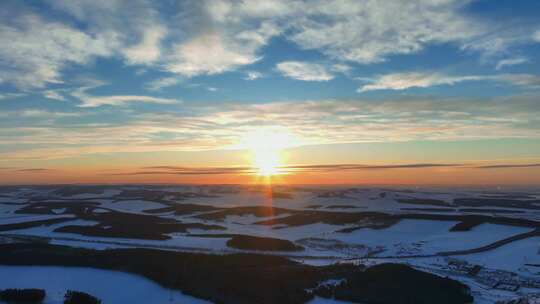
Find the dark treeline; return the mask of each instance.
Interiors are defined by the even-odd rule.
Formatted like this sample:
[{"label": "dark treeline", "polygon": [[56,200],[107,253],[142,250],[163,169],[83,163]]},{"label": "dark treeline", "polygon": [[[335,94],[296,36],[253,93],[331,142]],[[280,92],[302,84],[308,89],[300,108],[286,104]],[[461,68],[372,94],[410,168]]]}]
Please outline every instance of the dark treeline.
[{"label": "dark treeline", "polygon": [[288,240],[279,239],[264,237],[257,237],[246,235],[234,235],[231,239],[227,241],[227,246],[233,248],[248,250],[278,251],[301,251],[305,249],[301,246],[297,245],[292,242]]},{"label": "dark treeline", "polygon": [[44,290],[40,289],[29,288],[27,289],[7,289],[0,291],[0,300],[9,303],[24,303],[28,304],[33,303],[41,303],[45,297],[46,293]]},{"label": "dark treeline", "polygon": [[68,290],[67,291],[64,297],[64,304],[101,304],[101,300],[87,293],[78,291]]},{"label": "dark treeline", "polygon": [[[190,295],[217,303],[232,304],[249,304],[253,303],[266,304],[296,304],[308,302],[316,292],[320,282],[331,279],[345,279],[347,283],[341,285],[333,292],[337,298],[348,299],[357,302],[387,304],[424,303],[457,304],[473,302],[467,291],[467,286],[455,281],[424,273],[403,265],[393,265],[366,271],[362,266],[346,265],[337,265],[318,267],[297,263],[283,257],[251,254],[216,255],[188,253],[142,249],[92,250],[45,244],[2,244],[0,248],[0,263],[10,265],[45,265],[89,267],[121,271],[142,275],[168,288],[178,289]],[[383,293],[384,297],[372,298],[373,291]],[[363,287],[369,280],[369,288]]]}]

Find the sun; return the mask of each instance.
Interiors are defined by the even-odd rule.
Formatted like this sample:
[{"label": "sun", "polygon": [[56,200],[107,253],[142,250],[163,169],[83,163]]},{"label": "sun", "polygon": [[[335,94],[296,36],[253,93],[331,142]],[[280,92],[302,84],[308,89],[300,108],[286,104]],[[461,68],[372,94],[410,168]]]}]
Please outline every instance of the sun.
[{"label": "sun", "polygon": [[267,150],[265,151],[253,150],[254,165],[255,165],[258,171],[257,174],[261,176],[270,176],[275,175],[280,173],[279,167],[281,162],[280,161],[279,151]]},{"label": "sun", "polygon": [[249,132],[243,137],[243,145],[250,151],[252,163],[257,175],[268,177],[284,173],[282,169],[283,163],[283,150],[292,145],[292,137],[288,132],[278,129],[261,129]]}]

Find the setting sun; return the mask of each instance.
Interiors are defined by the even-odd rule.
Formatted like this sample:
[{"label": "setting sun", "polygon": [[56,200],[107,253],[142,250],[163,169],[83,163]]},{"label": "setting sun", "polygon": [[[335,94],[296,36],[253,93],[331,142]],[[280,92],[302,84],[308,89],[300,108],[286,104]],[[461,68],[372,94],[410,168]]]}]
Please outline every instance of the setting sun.
[{"label": "setting sun", "polygon": [[259,176],[270,176],[284,173],[280,168],[283,164],[283,150],[292,145],[293,140],[291,135],[286,131],[279,129],[262,129],[247,133],[243,140],[243,145],[249,150],[251,155],[252,165]]}]

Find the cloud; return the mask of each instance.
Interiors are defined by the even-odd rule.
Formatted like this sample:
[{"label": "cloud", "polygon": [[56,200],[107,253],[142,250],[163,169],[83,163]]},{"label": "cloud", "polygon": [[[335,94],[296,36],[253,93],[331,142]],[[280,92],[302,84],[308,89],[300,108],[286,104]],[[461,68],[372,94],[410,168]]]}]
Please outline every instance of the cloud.
[{"label": "cloud", "polygon": [[89,94],[88,91],[106,84],[104,82],[94,79],[86,79],[84,85],[70,92],[69,94],[83,102],[77,106],[83,108],[90,108],[99,107],[104,105],[115,106],[122,106],[131,103],[143,103],[166,104],[170,104],[179,103],[180,101],[176,99],[164,98],[150,96],[132,95],[120,95],[98,96]]},{"label": "cloud", "polygon": [[[3,46],[0,51],[0,79],[15,86],[22,91],[45,87],[49,84],[63,83],[62,70],[73,65],[86,65],[96,58],[120,57],[128,64],[148,64],[157,62],[161,55],[161,41],[166,36],[167,28],[158,22],[159,14],[149,1],[137,0],[124,3],[120,1],[46,1],[38,11],[28,3],[16,3],[4,2],[0,4],[0,10],[10,11],[10,18],[0,18],[0,44]],[[57,17],[53,20],[49,19],[51,15]],[[37,12],[49,12],[53,10],[51,14]]]},{"label": "cloud", "polygon": [[98,107],[104,105],[118,106],[136,102],[145,103],[165,104],[169,104],[178,103],[178,101],[174,99],[162,98],[148,96],[126,95],[118,95],[114,96],[99,96],[87,97],[83,99],[83,103],[78,106],[81,107]]},{"label": "cloud", "polygon": [[161,49],[160,44],[162,40],[165,37],[167,29],[160,25],[154,25],[144,30],[142,39],[139,44],[129,47],[124,51],[125,56],[129,64],[148,64],[152,63],[156,61],[160,58],[161,53]]},{"label": "cloud", "polygon": [[402,90],[415,87],[423,88],[440,85],[452,85],[460,82],[467,81],[481,80],[484,78],[480,76],[450,76],[439,73],[409,72],[404,73],[396,73],[384,75],[377,78],[370,83],[363,86],[357,92],[363,92],[375,90]]},{"label": "cloud", "polygon": [[369,170],[382,170],[405,169],[439,168],[452,167],[460,167],[464,164],[428,163],[415,163],[413,164],[404,164],[382,165],[349,164],[333,164],[325,165],[327,164],[307,165],[293,165],[283,166],[282,168],[290,172],[322,172],[341,171],[348,170],[346,171]]},{"label": "cloud", "polygon": [[514,58],[510,58],[504,59],[499,61],[496,66],[496,70],[499,70],[505,67],[510,66],[517,65],[525,63],[529,61],[526,57],[512,57]]},{"label": "cloud", "polygon": [[[439,168],[454,167],[459,167],[463,164],[447,164],[425,163],[417,163],[413,164],[376,165],[354,164],[326,164],[304,165],[288,165],[279,167],[281,173],[319,173],[339,171],[384,170],[407,169]],[[150,167],[146,167],[141,171],[136,171],[120,173],[107,174],[110,175],[195,175],[214,175],[243,174],[250,175],[257,174],[258,169],[251,167],[187,167],[165,166],[154,166]]]},{"label": "cloud", "polygon": [[110,55],[119,56],[128,64],[149,64],[157,61],[161,55],[161,43],[168,33],[168,26],[162,24],[162,17],[157,7],[150,1],[145,0],[121,1],[80,1],[58,0],[47,0],[48,4],[55,10],[60,11],[71,18],[66,20],[68,25],[72,20],[84,26],[85,32],[107,37],[106,42],[113,51]]},{"label": "cloud", "polygon": [[0,93],[0,100],[9,99],[13,99],[25,96],[27,95],[24,93]]},{"label": "cloud", "polygon": [[82,64],[88,63],[94,56],[109,56],[115,44],[113,38],[102,35],[90,35],[60,23],[47,21],[40,17],[32,14],[26,14],[13,17],[14,23],[0,22],[0,65],[0,79],[13,85],[22,90],[37,88],[42,88],[51,83],[63,83],[60,71],[69,63]]},{"label": "cloud", "polygon": [[242,48],[228,45],[224,38],[217,33],[206,33],[187,42],[176,45],[173,54],[169,57],[169,62],[166,67],[168,71],[190,77],[205,74],[217,74],[234,69],[240,66],[254,63],[260,59],[255,53],[255,49],[250,49],[246,50]]},{"label": "cloud", "polygon": [[459,44],[480,34],[485,30],[483,25],[460,12],[466,3],[462,1],[415,1],[397,2],[389,1],[385,2],[375,1],[341,1],[307,2],[297,8],[305,13],[299,12],[297,18],[292,23],[292,34],[289,38],[303,48],[318,50],[334,59],[352,61],[360,63],[374,63],[384,61],[387,56],[398,54],[408,54],[420,52],[427,44],[453,42]]},{"label": "cloud", "polygon": [[173,86],[179,84],[182,80],[181,78],[174,76],[172,77],[165,77],[154,80],[146,84],[146,88],[151,91],[157,91],[163,89],[163,88]]},{"label": "cloud", "polygon": [[537,30],[533,35],[533,40],[537,42],[540,42],[540,30]]},{"label": "cloud", "polygon": [[21,172],[38,173],[45,173],[51,171],[55,171],[51,169],[41,168],[26,168],[24,169],[19,169],[16,171]]},{"label": "cloud", "polygon": [[488,23],[484,23],[490,30],[479,33],[476,37],[461,44],[460,49],[467,52],[475,52],[480,54],[481,61],[485,63],[498,63],[505,58],[513,58],[518,51],[516,49],[521,46],[529,45],[535,41],[535,34],[531,32],[531,26],[528,22],[521,23],[506,19],[500,20],[492,20]]},{"label": "cloud", "polygon": [[411,88],[424,88],[442,85],[453,85],[461,82],[470,81],[490,81],[501,82],[523,87],[535,89],[540,87],[540,76],[528,74],[510,74],[488,75],[469,75],[455,76],[431,72],[407,72],[403,73],[395,73],[383,75],[373,79],[364,79],[364,81],[371,82],[358,88],[358,92],[364,92],[376,90],[403,90]]},{"label": "cloud", "polygon": [[497,75],[487,78],[496,81],[506,82],[514,85],[534,89],[540,88],[540,76],[529,74],[501,74]]},{"label": "cloud", "polygon": [[495,29],[494,33],[488,34],[484,36],[480,36],[476,39],[473,39],[461,45],[461,50],[480,53],[483,61],[486,61],[491,58],[497,58],[503,55],[511,55],[509,49],[516,44],[521,44],[526,37],[517,33],[508,34],[510,33],[507,31],[496,31]]},{"label": "cloud", "polygon": [[152,167],[148,167],[142,168],[147,171],[138,171],[126,173],[117,173],[111,175],[162,175],[166,174],[175,175],[212,175],[235,174],[255,174],[257,171],[251,167],[240,167],[242,166],[234,167],[186,167],[164,166],[154,166]]},{"label": "cloud", "polygon": [[82,116],[82,114],[78,112],[54,112],[38,109],[25,109],[27,110],[23,110],[8,114],[17,116],[21,117],[42,118],[52,119],[54,118],[71,117],[77,117]]},{"label": "cloud", "polygon": [[[0,122],[0,159],[11,161],[15,159],[46,159],[104,153],[124,152],[179,151],[198,151],[222,149],[231,149],[238,146],[245,134],[264,128],[278,128],[290,131],[294,146],[318,145],[345,143],[394,142],[422,140],[460,140],[510,138],[540,139],[540,107],[537,96],[530,94],[485,99],[463,98],[439,98],[403,97],[395,99],[319,100],[315,101],[303,100],[257,104],[240,103],[199,106],[195,107],[188,104],[179,112],[172,110],[163,111],[157,108],[150,112],[140,113],[117,109],[110,111],[106,107],[85,111],[85,120],[67,119],[58,115],[48,116],[44,113],[23,119],[13,113],[6,113]],[[114,115],[115,120],[103,119],[106,115]],[[54,120],[63,118],[61,125]]]},{"label": "cloud", "polygon": [[[319,1],[279,0],[267,1],[263,6],[259,2],[215,0],[201,2],[200,6],[190,7],[189,11],[191,18],[186,18],[185,27],[192,29],[195,22],[198,29],[197,34],[189,39],[178,43],[172,61],[178,61],[170,70],[186,75],[213,74],[235,69],[239,66],[252,64],[259,58],[258,53],[272,38],[279,36],[294,43],[302,49],[319,51],[334,61],[367,64],[385,61],[390,56],[398,54],[413,54],[419,52],[429,45],[447,43],[469,50],[485,53],[499,53],[513,45],[523,43],[530,39],[518,27],[512,32],[505,30],[492,30],[509,28],[508,23],[503,20],[493,20],[477,18],[465,12],[470,1],[449,0],[437,1],[418,0],[393,2],[341,0]],[[197,56],[189,56],[189,52],[184,48],[199,50],[198,44],[204,43],[216,51],[202,50],[201,55],[212,55],[207,57],[216,62],[200,68],[192,67],[202,65]],[[220,40],[214,39],[212,35],[218,35]]]},{"label": "cloud", "polygon": [[531,168],[540,167],[540,164],[534,163],[532,164],[503,164],[489,165],[479,166],[475,168],[482,169],[496,169],[515,168]]},{"label": "cloud", "polygon": [[[172,42],[171,47],[164,59],[166,70],[183,76],[190,77],[201,75],[213,75],[235,70],[243,66],[252,64],[258,61],[263,57],[259,54],[260,49],[266,45],[271,38],[281,34],[284,29],[275,18],[287,5],[273,5],[278,2],[269,3],[265,6],[257,2],[224,1],[216,0],[214,1],[186,2],[182,7],[184,11],[178,14],[182,17],[176,20],[185,30],[186,35],[177,41]],[[264,13],[259,10],[263,7],[270,11]]]},{"label": "cloud", "polygon": [[276,68],[283,76],[298,80],[307,81],[328,81],[333,79],[334,75],[328,69],[326,66],[320,64],[303,62],[295,61],[287,61],[276,64]]},{"label": "cloud", "polygon": [[63,91],[59,90],[47,90],[43,92],[43,96],[49,99],[64,101],[67,99],[60,93]]},{"label": "cloud", "polygon": [[[280,172],[285,174],[312,173],[328,173],[348,171],[392,170],[404,170],[427,169],[449,168],[466,169],[504,169],[527,168],[539,168],[540,164],[499,164],[478,166],[473,164],[449,163],[409,163],[407,164],[373,165],[359,164],[295,164],[280,166],[279,168]],[[250,166],[193,167],[165,166],[150,166],[127,172],[109,173],[103,175],[118,176],[155,175],[253,175],[257,174],[258,170]],[[14,170],[19,172],[42,173],[46,173],[55,170],[40,168],[30,168],[20,169],[11,167],[1,168],[0,166],[0,170]]]},{"label": "cloud", "polygon": [[335,72],[346,74],[348,74],[352,69],[349,65],[343,64],[335,64],[331,66],[331,70]]},{"label": "cloud", "polygon": [[[394,55],[418,53],[429,45],[450,44],[467,51],[508,55],[511,46],[528,43],[533,39],[539,40],[538,33],[532,34],[506,21],[475,17],[465,11],[470,1],[448,0],[375,1],[336,0],[322,1],[281,0],[263,1],[230,1],[224,0],[184,1],[164,4],[146,0],[120,1],[89,1],[47,0],[38,8],[29,3],[2,2],[0,9],[10,14],[9,18],[0,18],[0,82],[12,84],[21,90],[30,90],[64,82],[63,70],[74,65],[86,65],[98,58],[113,58],[122,60],[125,64],[143,66],[147,69],[164,70],[185,77],[212,75],[233,71],[261,60],[265,46],[276,37],[292,42],[302,49],[320,52],[337,65],[325,65],[325,72],[317,77],[311,74],[293,76],[298,78],[328,80],[336,73],[347,73],[347,62],[366,64],[381,62]],[[255,79],[259,77],[247,75],[247,79]],[[501,62],[501,68],[510,64]]]},{"label": "cloud", "polygon": [[246,75],[244,79],[247,80],[255,80],[263,77],[263,74],[259,72],[255,71],[246,71]]}]

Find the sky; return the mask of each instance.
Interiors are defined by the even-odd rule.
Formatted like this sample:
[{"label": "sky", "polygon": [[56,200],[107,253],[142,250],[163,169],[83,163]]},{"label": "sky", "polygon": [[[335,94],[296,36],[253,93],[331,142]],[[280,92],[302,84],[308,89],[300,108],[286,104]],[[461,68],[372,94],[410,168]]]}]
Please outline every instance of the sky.
[{"label": "sky", "polygon": [[540,2],[535,0],[409,0],[405,1],[337,0],[198,1],[43,0],[19,1],[3,0],[0,5],[0,184],[85,183],[251,183],[271,179],[274,183],[339,184],[476,185],[513,186],[540,185]]}]

